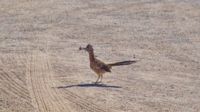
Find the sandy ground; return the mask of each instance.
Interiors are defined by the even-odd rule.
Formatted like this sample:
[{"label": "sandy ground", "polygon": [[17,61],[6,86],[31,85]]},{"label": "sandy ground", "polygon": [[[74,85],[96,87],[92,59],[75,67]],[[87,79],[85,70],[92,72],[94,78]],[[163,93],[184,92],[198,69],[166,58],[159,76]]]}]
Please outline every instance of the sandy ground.
[{"label": "sandy ground", "polygon": [[[0,112],[200,112],[200,11],[200,4],[199,0],[0,0]],[[78,51],[79,46],[85,46],[89,43],[94,46],[96,57],[108,63],[132,59],[139,61],[131,66],[114,67],[111,73],[104,74],[103,84],[99,85],[92,84],[97,78],[95,74],[89,67],[88,53],[82,51]]]}]

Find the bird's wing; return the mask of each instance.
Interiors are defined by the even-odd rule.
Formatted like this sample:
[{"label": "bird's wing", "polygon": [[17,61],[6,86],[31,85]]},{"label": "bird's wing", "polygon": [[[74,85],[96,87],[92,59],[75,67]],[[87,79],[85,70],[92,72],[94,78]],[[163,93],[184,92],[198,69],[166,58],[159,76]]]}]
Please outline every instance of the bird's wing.
[{"label": "bird's wing", "polygon": [[102,69],[108,72],[111,72],[110,67],[101,61],[97,59],[96,58],[97,66],[98,66]]}]

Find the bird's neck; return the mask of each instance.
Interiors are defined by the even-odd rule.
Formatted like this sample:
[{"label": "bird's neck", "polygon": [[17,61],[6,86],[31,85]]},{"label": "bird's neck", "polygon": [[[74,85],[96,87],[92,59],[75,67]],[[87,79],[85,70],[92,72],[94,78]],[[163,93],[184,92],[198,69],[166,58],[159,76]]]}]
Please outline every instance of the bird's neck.
[{"label": "bird's neck", "polygon": [[93,50],[89,52],[89,58],[90,62],[93,62],[95,59]]}]

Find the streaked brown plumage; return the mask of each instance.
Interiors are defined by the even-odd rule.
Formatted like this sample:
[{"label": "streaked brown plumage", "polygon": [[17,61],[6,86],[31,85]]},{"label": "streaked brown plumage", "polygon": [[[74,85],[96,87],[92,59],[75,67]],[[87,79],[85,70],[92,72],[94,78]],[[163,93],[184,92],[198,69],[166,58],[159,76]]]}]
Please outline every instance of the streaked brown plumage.
[{"label": "streaked brown plumage", "polygon": [[108,64],[105,64],[105,63],[95,58],[94,53],[94,51],[92,45],[89,44],[85,47],[87,48],[84,48],[80,47],[79,50],[85,50],[89,53],[90,67],[98,76],[98,77],[95,83],[98,83],[99,80],[99,78],[101,83],[103,76],[103,74],[107,72],[111,72],[112,65],[113,66],[118,66],[125,65],[129,65],[136,62],[137,61],[125,61]]}]

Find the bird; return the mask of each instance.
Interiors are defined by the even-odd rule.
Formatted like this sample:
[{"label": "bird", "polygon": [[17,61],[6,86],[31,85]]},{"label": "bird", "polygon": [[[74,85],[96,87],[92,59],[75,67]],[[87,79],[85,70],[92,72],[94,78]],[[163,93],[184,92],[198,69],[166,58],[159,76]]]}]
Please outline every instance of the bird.
[{"label": "bird", "polygon": [[[79,47],[79,50],[83,50],[87,51],[89,55],[90,67],[97,75],[98,77],[95,83],[96,84],[102,82],[103,76],[106,72],[111,72],[111,68],[115,66],[128,65],[133,64],[131,63],[136,63],[136,60],[131,60],[118,62],[112,63],[107,64],[100,60],[95,57],[98,57],[94,55],[94,50],[92,45],[90,44],[89,44],[85,47]],[[100,78],[100,82],[99,80]]]}]

